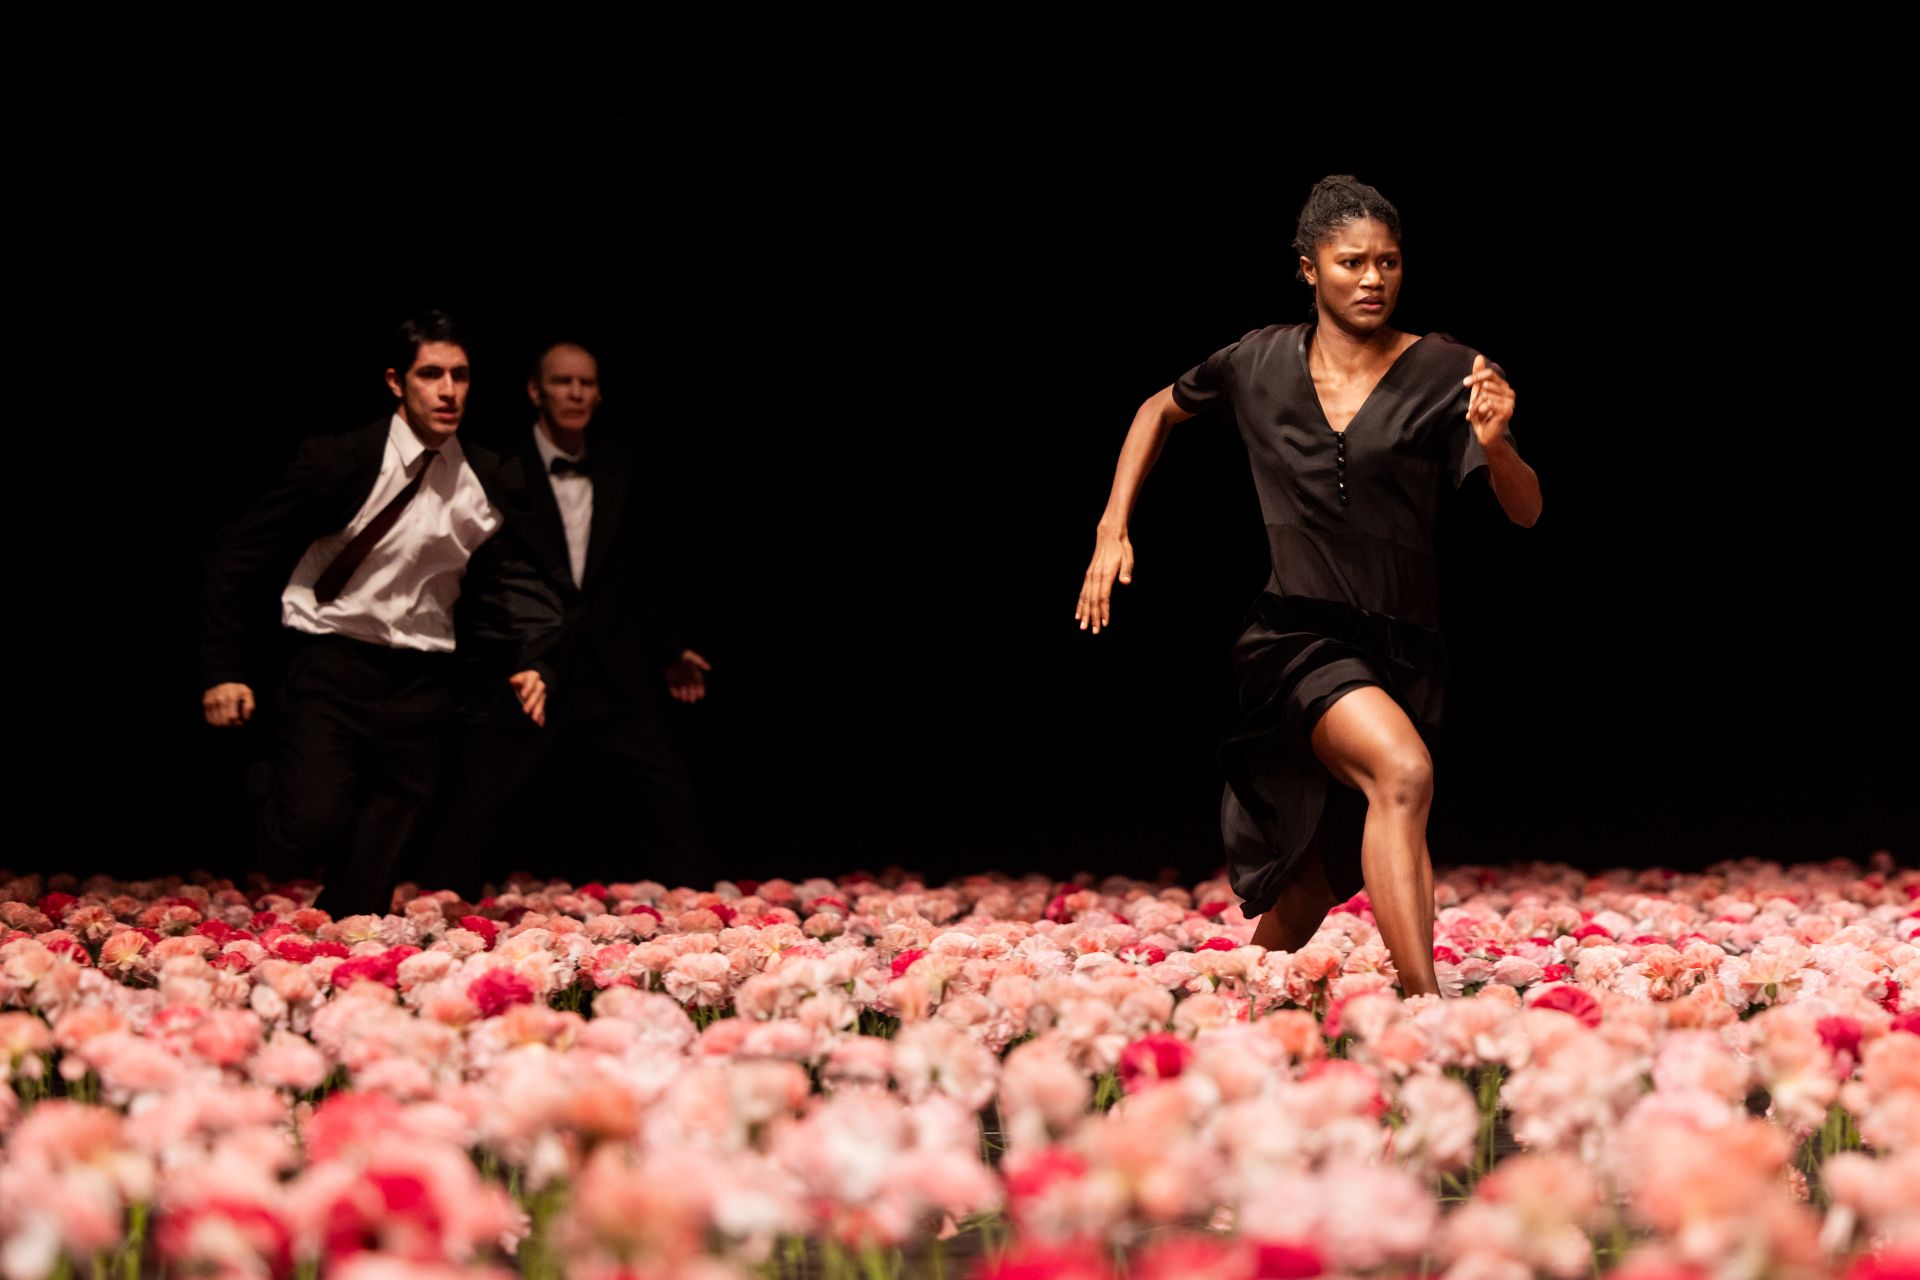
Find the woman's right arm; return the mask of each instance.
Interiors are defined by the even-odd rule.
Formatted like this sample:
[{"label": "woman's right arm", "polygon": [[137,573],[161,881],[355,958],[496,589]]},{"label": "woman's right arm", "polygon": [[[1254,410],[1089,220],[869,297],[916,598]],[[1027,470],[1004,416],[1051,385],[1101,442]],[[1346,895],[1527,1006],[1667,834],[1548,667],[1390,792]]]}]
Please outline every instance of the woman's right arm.
[{"label": "woman's right arm", "polygon": [[1156,461],[1172,426],[1193,416],[1176,403],[1171,385],[1150,396],[1138,409],[1122,448],[1109,500],[1097,527],[1095,552],[1085,575],[1075,615],[1081,630],[1091,630],[1095,635],[1110,622],[1111,597],[1116,575],[1121,585],[1132,582],[1133,553],[1126,529],[1140,485]]}]

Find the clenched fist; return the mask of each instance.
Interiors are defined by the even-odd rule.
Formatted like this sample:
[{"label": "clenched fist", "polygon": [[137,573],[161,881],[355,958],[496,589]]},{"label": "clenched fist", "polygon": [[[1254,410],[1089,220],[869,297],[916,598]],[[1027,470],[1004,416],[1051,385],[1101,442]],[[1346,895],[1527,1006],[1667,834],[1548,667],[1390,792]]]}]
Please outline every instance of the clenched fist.
[{"label": "clenched fist", "polygon": [[255,695],[248,685],[238,682],[225,682],[207,689],[203,694],[203,713],[208,724],[217,727],[230,727],[244,724],[250,719],[255,707]]}]

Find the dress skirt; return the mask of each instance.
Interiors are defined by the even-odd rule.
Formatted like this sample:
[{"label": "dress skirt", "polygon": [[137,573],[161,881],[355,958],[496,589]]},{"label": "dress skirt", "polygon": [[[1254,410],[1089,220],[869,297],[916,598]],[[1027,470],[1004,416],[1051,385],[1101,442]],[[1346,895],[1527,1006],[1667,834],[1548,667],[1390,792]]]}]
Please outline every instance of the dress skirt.
[{"label": "dress skirt", "polygon": [[1334,780],[1312,749],[1310,734],[1321,715],[1342,695],[1365,684],[1380,687],[1400,705],[1430,747],[1440,722],[1446,665],[1444,645],[1437,631],[1339,602],[1265,592],[1254,601],[1232,655],[1238,683],[1238,715],[1217,753],[1226,779],[1222,802],[1222,831],[1231,885],[1249,919],[1272,908],[1309,847],[1317,845],[1331,889],[1343,901],[1363,888],[1359,843],[1367,804],[1362,793]]}]

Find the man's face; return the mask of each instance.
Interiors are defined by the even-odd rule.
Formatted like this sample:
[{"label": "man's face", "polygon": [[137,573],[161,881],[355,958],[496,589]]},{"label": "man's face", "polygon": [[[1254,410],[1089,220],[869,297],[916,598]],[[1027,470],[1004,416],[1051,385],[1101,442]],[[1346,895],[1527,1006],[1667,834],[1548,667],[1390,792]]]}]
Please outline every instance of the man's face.
[{"label": "man's face", "polygon": [[564,344],[551,349],[542,357],[537,375],[528,383],[529,396],[549,430],[579,432],[586,428],[601,401],[597,363],[592,355],[580,347]]},{"label": "man's face", "polygon": [[401,411],[415,431],[427,438],[447,438],[453,435],[462,420],[470,375],[468,355],[460,345],[446,342],[426,342],[419,346],[412,366],[403,375],[390,368],[386,374],[389,388],[399,400]]}]

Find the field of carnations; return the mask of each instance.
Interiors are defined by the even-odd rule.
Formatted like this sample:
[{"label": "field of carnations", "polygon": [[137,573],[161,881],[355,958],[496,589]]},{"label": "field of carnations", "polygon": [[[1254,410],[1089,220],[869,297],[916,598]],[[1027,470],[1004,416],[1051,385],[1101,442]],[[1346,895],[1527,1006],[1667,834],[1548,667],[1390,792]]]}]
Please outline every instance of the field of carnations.
[{"label": "field of carnations", "polygon": [[719,882],[713,889],[523,882],[477,905],[423,892],[393,915],[335,920],[309,906],[313,885],[250,893],[225,881],[0,877],[0,1276],[10,1279],[143,1276],[530,1277],[733,1280],[764,1276],[1254,1280],[1346,1276],[1716,1278],[1920,1275],[1920,871],[1872,863],[1722,864],[1703,874],[1581,871],[1557,864],[1441,870],[1435,952],[1446,998],[1403,999],[1363,896],[1343,905],[1298,953],[1264,953],[1222,879],[1186,886],[979,876],[932,887],[909,877]]}]

